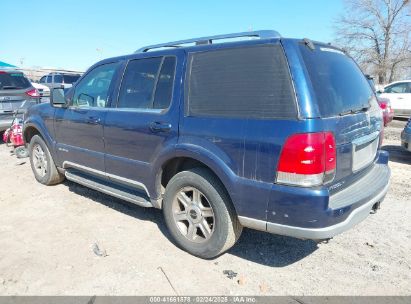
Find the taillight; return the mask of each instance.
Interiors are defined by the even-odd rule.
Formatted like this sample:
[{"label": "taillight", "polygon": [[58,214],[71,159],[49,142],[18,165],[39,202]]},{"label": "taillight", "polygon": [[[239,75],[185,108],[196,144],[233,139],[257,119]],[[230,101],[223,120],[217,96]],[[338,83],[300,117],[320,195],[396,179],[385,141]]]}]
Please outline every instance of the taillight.
[{"label": "taillight", "polygon": [[336,148],[334,136],[332,132],[320,132],[318,133],[311,133],[295,134],[288,138],[282,150],[278,166],[277,179],[277,183],[302,186],[307,187],[320,185],[329,182],[334,178],[336,167]]},{"label": "taillight", "polygon": [[37,98],[41,96],[40,95],[38,91],[36,90],[38,89],[32,89],[28,91],[26,91],[26,94],[30,96],[31,97]]},{"label": "taillight", "polygon": [[380,102],[379,104],[381,109],[384,110],[387,108],[387,103],[385,102]]}]

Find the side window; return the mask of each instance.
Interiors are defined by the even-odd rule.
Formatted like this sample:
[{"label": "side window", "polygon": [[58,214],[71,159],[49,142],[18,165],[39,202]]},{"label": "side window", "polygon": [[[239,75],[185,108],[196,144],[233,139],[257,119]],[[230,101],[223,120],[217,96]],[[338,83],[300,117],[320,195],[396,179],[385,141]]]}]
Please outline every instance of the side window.
[{"label": "side window", "polygon": [[407,89],[407,83],[400,83],[392,85],[384,90],[386,94],[387,93],[406,93]]},{"label": "side window", "polygon": [[114,74],[117,67],[119,63],[110,63],[99,66],[95,68],[91,71],[77,84],[73,98],[73,106],[81,107],[85,108],[90,107],[105,107],[107,102],[109,88]]},{"label": "side window", "polygon": [[241,48],[230,48],[205,52],[198,52],[189,54],[185,90],[185,113],[189,116],[224,117],[257,119],[288,118],[295,119],[297,115],[295,96],[284,53],[280,45],[264,45]]},{"label": "side window", "polygon": [[63,82],[63,78],[62,75],[56,74],[54,76],[54,83],[61,83]]},{"label": "side window", "polygon": [[155,93],[153,104],[153,109],[165,109],[169,107],[172,98],[172,94],[174,81],[176,62],[176,57],[166,57],[163,62],[156,88]]},{"label": "side window", "polygon": [[39,81],[39,83],[45,83],[46,81],[46,76],[45,76],[41,77],[41,79]]},{"label": "side window", "polygon": [[130,61],[127,66],[120,89],[118,108],[141,109],[167,109],[171,101],[172,93],[172,87],[174,82],[175,64],[175,57],[158,57],[154,58],[140,59]]},{"label": "side window", "polygon": [[48,83],[52,83],[52,76],[50,75],[48,75],[46,79],[47,84]]}]

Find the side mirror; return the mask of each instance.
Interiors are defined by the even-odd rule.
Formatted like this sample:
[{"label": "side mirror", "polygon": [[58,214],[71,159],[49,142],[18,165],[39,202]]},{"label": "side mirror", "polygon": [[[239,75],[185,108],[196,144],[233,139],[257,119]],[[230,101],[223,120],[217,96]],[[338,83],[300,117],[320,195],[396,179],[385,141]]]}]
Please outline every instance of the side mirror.
[{"label": "side mirror", "polygon": [[53,88],[51,91],[50,98],[50,102],[52,106],[56,106],[65,107],[67,104],[65,97],[65,93],[63,88]]}]

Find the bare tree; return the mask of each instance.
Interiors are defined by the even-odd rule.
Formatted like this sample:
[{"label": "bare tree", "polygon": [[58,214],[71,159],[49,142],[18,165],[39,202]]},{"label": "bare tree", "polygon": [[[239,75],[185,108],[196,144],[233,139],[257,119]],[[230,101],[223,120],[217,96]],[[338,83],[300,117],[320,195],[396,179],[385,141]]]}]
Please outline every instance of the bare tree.
[{"label": "bare tree", "polygon": [[338,19],[336,25],[336,44],[342,47],[354,57],[364,69],[370,71],[378,76],[378,83],[382,84],[393,81],[400,70],[404,70],[404,67],[411,65],[411,0],[345,0],[345,11]]}]

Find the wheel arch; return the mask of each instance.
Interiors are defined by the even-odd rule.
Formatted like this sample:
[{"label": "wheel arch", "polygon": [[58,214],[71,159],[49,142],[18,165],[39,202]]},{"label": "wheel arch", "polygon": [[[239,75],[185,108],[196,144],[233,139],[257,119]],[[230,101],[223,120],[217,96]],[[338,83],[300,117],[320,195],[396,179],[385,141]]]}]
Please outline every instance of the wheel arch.
[{"label": "wheel arch", "polygon": [[25,122],[23,132],[23,138],[24,142],[28,145],[29,144],[32,137],[36,135],[40,136],[43,139],[47,146],[53,158],[55,158],[54,147],[54,142],[51,137],[46,128],[42,127],[42,125],[34,122]]},{"label": "wheel arch", "polygon": [[[161,200],[163,194],[166,186],[173,176],[182,171],[188,170],[197,167],[202,167],[208,169],[221,183],[235,210],[235,200],[233,188],[235,181],[235,175],[227,165],[220,159],[207,151],[203,151],[204,153],[198,152],[200,151],[195,152],[191,149],[190,151],[186,150],[182,150],[178,151],[173,155],[162,161],[155,171],[155,192],[160,199]],[[158,205],[161,209],[161,204]]]}]

